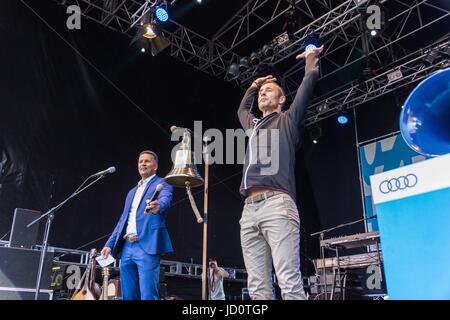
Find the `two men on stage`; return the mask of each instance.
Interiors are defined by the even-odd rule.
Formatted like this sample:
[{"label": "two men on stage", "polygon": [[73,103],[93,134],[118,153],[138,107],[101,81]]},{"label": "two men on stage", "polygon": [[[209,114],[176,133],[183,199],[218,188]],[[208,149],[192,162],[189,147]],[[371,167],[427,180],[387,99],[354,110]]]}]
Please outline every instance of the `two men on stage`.
[{"label": "two men on stage", "polygon": [[[246,92],[238,110],[238,117],[244,130],[251,130],[244,165],[240,193],[245,199],[245,204],[240,221],[241,246],[248,277],[247,284],[250,296],[253,300],[274,299],[274,292],[272,284],[272,263],[274,267],[283,299],[306,299],[300,269],[300,219],[295,200],[296,196],[295,179],[295,154],[301,145],[300,132],[305,114],[310,102],[314,87],[319,75],[318,60],[323,47],[310,50],[296,57],[305,60],[305,76],[288,111],[283,108],[286,98],[283,90],[272,75],[256,79]],[[144,151],[139,155],[138,168],[141,180],[128,194],[122,215],[115,229],[101,253],[105,256],[111,253],[116,257],[120,254],[121,260],[120,269],[123,294],[123,299],[158,299],[159,266],[161,254],[173,251],[172,246],[166,226],[165,215],[172,199],[172,187],[155,174],[158,167],[158,157],[153,151]],[[263,117],[259,119],[252,114],[251,109],[255,97]],[[156,201],[148,202],[159,183],[165,185]]]}]

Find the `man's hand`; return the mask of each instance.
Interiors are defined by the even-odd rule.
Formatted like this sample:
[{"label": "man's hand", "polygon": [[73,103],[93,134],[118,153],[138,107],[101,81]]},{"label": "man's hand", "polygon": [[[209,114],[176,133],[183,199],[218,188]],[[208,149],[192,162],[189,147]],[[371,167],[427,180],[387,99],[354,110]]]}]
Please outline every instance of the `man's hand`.
[{"label": "man's hand", "polygon": [[263,83],[267,81],[270,82],[275,82],[277,79],[271,75],[269,75],[265,77],[256,78],[258,79],[254,80],[251,86],[252,88],[259,89]]},{"label": "man's hand", "polygon": [[150,200],[146,200],[146,203],[147,205],[144,212],[144,215],[148,214],[148,212],[153,212],[151,213],[156,214],[158,213],[160,209],[160,205],[158,201],[157,200],[153,201],[150,202]]},{"label": "man's hand", "polygon": [[309,72],[313,71],[318,68],[318,62],[320,53],[323,51],[324,46],[323,45],[319,48],[315,48],[302,53],[296,56],[297,61],[298,60],[305,59],[305,72]]},{"label": "man's hand", "polygon": [[101,255],[106,258],[111,252],[111,248],[107,247],[104,247],[101,251]]}]

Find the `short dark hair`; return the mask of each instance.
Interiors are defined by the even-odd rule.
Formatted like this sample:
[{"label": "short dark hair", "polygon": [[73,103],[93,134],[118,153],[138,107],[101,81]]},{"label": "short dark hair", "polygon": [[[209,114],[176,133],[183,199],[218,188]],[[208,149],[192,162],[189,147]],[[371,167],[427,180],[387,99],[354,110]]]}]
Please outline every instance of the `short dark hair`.
[{"label": "short dark hair", "polygon": [[285,92],[282,86],[278,82],[271,80],[267,80],[265,81],[261,84],[260,88],[264,85],[270,83],[274,83],[279,89],[279,93],[280,91],[281,96],[286,96]]},{"label": "short dark hair", "polygon": [[142,154],[149,154],[153,156],[157,164],[158,164],[159,160],[157,154],[154,152],[149,150],[145,150],[143,151],[139,154],[139,158]]}]

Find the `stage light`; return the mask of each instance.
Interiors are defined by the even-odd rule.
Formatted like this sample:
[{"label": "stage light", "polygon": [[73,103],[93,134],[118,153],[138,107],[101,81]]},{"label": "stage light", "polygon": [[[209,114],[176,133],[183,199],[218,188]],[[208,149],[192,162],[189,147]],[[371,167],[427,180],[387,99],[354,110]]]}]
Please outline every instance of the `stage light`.
[{"label": "stage light", "polygon": [[153,57],[169,46],[170,42],[158,28],[156,24],[152,23],[148,23],[141,26],[139,26],[136,34],[131,41],[130,45],[135,43],[138,49],[143,53],[150,51]]},{"label": "stage light", "polygon": [[450,59],[450,45],[447,45],[443,53],[442,52],[442,57],[445,59]]},{"label": "stage light", "polygon": [[274,52],[274,49],[272,45],[264,45],[262,49],[262,53],[265,57],[269,57],[273,56]]},{"label": "stage light", "polygon": [[341,125],[344,125],[348,123],[349,121],[349,117],[346,111],[340,111],[342,112],[338,113],[337,118],[336,118],[338,123]]},{"label": "stage light", "polygon": [[397,70],[396,70],[387,74],[387,78],[389,82],[392,82],[403,78],[403,75],[400,69],[399,69]]},{"label": "stage light", "polygon": [[166,9],[162,7],[158,7],[155,12],[156,18],[161,22],[166,22],[168,21],[169,17],[168,13]]},{"label": "stage light", "polygon": [[437,60],[438,56],[436,52],[435,51],[431,51],[428,55],[424,57],[423,62],[425,66],[430,66]]},{"label": "stage light", "polygon": [[249,59],[247,57],[243,57],[240,59],[239,66],[239,71],[242,72],[246,71],[249,67]]},{"label": "stage light", "polygon": [[197,2],[197,3],[201,4],[202,2],[202,0],[196,0]]},{"label": "stage light", "polygon": [[234,63],[230,65],[227,72],[227,75],[234,79],[235,78],[236,78],[240,75],[239,66],[236,64]]},{"label": "stage light", "polygon": [[313,127],[309,133],[311,140],[314,143],[312,144],[317,144],[319,140],[322,135],[322,131],[321,127],[316,126],[314,127]]},{"label": "stage light", "polygon": [[157,32],[156,27],[154,23],[148,23],[145,27],[145,32],[143,36],[146,38],[151,39],[153,39],[157,37]]},{"label": "stage light", "polygon": [[373,37],[377,36],[378,33],[377,30],[371,30],[370,35]]},{"label": "stage light", "polygon": [[348,123],[348,119],[346,115],[339,115],[337,119],[338,123],[343,125]]},{"label": "stage light", "polygon": [[250,56],[250,63],[254,66],[258,65],[260,62],[260,54],[256,52],[252,52]]},{"label": "stage light", "polygon": [[320,114],[322,114],[328,111],[329,111],[329,106],[327,102],[325,102],[320,104],[316,107],[316,111]]},{"label": "stage light", "polygon": [[320,41],[318,36],[314,34],[310,34],[312,35],[307,36],[304,43],[305,51],[306,52],[313,49],[321,47],[320,46]]}]

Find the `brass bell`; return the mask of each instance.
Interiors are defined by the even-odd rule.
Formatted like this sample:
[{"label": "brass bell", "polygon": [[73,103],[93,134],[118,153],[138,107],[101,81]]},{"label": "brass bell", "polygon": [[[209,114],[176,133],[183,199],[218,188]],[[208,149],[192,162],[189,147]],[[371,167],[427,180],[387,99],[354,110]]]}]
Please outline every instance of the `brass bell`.
[{"label": "brass bell", "polygon": [[203,185],[204,181],[198,172],[195,163],[195,156],[191,149],[191,137],[189,132],[190,131],[186,130],[184,131],[180,149],[176,151],[174,164],[172,170],[164,177],[165,181],[175,187],[183,187],[183,188],[188,186],[194,188]]}]

